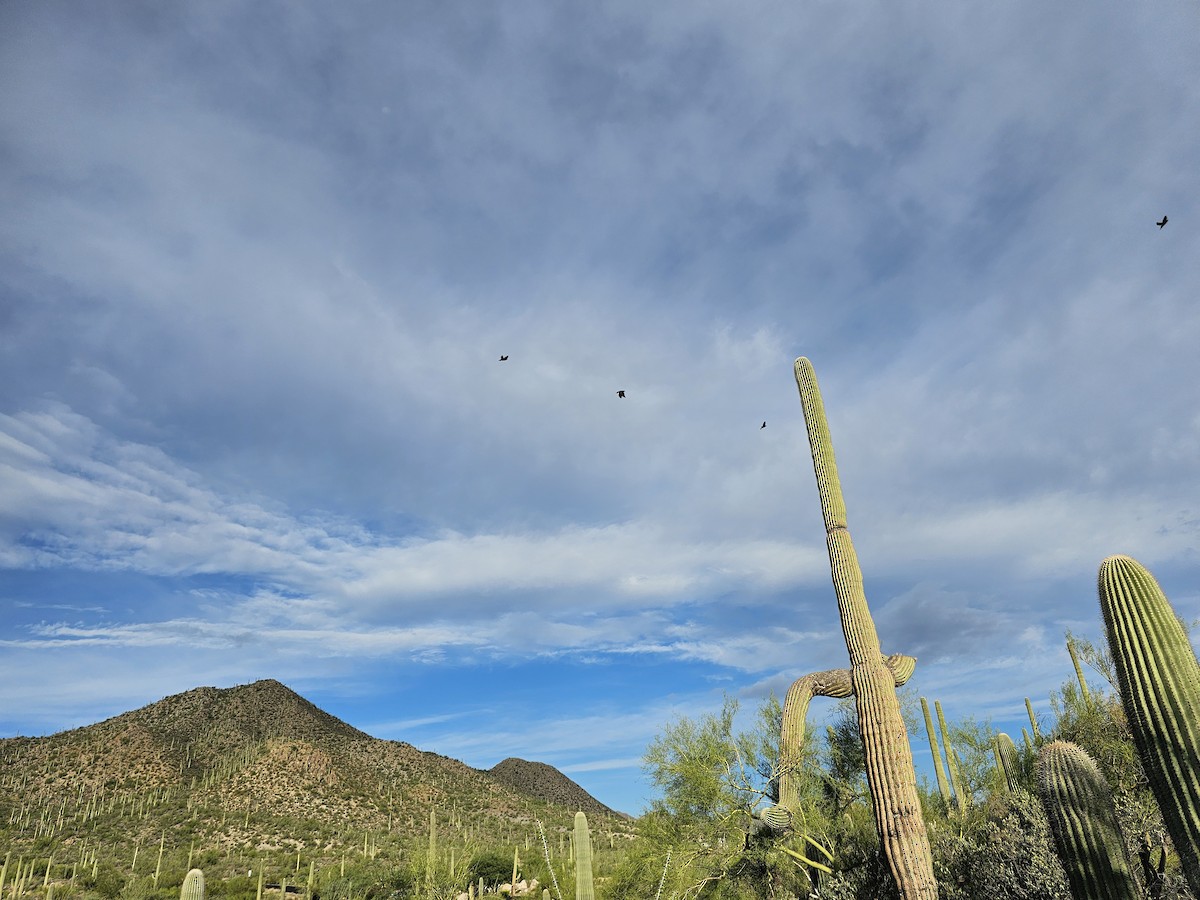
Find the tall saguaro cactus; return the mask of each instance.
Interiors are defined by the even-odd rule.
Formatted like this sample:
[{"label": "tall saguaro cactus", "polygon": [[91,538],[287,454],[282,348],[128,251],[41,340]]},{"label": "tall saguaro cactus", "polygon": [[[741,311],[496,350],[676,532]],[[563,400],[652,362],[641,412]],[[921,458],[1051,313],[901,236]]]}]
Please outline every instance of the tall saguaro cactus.
[{"label": "tall saguaro cactus", "polygon": [[904,900],[938,897],[929,842],[922,814],[907,732],[896,695],[894,674],[885,664],[875,626],[866,601],[861,572],[847,526],[846,511],[822,400],[811,362],[801,356],[794,368],[803,407],[826,532],[828,551],[841,622],[851,664],[851,674],[876,827],[892,875]]},{"label": "tall saguaro cactus", "polygon": [[1099,569],[1098,588],[1109,648],[1116,671],[1120,696],[1140,758],[1192,892],[1200,895],[1200,669],[1189,639],[1157,582],[1148,570],[1127,555],[1105,558]]}]

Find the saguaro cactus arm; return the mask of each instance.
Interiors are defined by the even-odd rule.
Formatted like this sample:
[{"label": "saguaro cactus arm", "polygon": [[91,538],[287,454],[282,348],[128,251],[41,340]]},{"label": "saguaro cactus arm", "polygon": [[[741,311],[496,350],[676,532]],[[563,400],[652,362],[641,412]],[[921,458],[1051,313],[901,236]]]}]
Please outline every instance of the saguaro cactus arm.
[{"label": "saguaro cactus arm", "polygon": [[827,545],[842,627],[851,663],[851,678],[865,754],[867,775],[877,830],[890,871],[904,900],[937,897],[931,853],[917,789],[911,750],[895,690],[894,675],[883,662],[878,636],[866,601],[861,572],[847,526],[846,512],[822,399],[811,363],[803,357],[796,360],[794,370],[803,408],[827,537]]},{"label": "saguaro cactus arm", "polygon": [[[813,696],[844,698],[854,695],[850,669],[834,669],[805,675],[793,682],[786,694],[783,709],[780,742],[779,805],[796,812],[799,802],[799,791],[797,773],[805,736],[807,709]],[[882,660],[892,673],[896,687],[906,683],[915,670],[916,659],[902,654],[892,654]]]}]

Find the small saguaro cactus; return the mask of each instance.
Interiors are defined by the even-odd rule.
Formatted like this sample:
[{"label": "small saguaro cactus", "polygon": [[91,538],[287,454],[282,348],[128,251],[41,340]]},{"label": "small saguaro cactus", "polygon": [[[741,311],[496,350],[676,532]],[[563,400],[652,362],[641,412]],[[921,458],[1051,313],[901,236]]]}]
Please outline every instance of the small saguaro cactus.
[{"label": "small saguaro cactus", "polygon": [[1058,853],[1068,877],[1072,895],[1079,900],[1137,900],[1138,892],[1124,840],[1116,819],[1111,789],[1086,751],[1071,742],[1053,741],[1041,747],[1036,765],[1039,794],[1048,817]]},{"label": "small saguaro cactus", "polygon": [[1075,643],[1074,639],[1068,639],[1066,646],[1073,665],[1085,704],[1091,704],[1091,694],[1077,653],[1075,647]]},{"label": "small saguaro cactus", "polygon": [[586,815],[583,811],[578,811],[574,818],[574,841],[576,876],[576,900],[595,900],[592,870],[592,848]]},{"label": "small saguaro cactus", "polygon": [[1155,578],[1139,562],[1127,556],[1111,556],[1100,565],[1098,584],[1101,609],[1122,703],[1139,756],[1192,892],[1200,895],[1200,670],[1190,640]]},{"label": "small saguaro cactus", "polygon": [[903,900],[927,900],[938,896],[931,851],[917,789],[911,749],[895,689],[895,675],[884,663],[878,636],[865,596],[862,574],[847,526],[846,511],[823,402],[811,363],[803,356],[795,361],[794,371],[801,398],[827,538],[827,546],[842,627],[850,659],[851,676],[876,827],[887,864]]},{"label": "small saguaro cactus", "polygon": [[943,762],[936,732],[935,732],[928,703],[925,697],[921,697],[920,701],[932,755],[935,765],[935,772],[940,793],[944,802],[949,806],[952,796]]},{"label": "small saguaro cactus", "polygon": [[942,742],[951,784],[959,810],[964,811],[966,806],[970,805],[970,796],[965,789],[961,776],[957,756],[950,738],[950,734],[940,701],[935,699],[935,707],[942,738]]},{"label": "small saguaro cactus", "polygon": [[1020,770],[1018,754],[1015,744],[1008,734],[1001,732],[994,735],[994,751],[997,762],[997,766],[1004,778],[1006,785],[1010,791],[1016,791],[1020,785]]},{"label": "small saguaro cactus", "polygon": [[203,872],[199,868],[194,868],[187,872],[181,887],[180,900],[204,900],[205,894],[205,884]]}]

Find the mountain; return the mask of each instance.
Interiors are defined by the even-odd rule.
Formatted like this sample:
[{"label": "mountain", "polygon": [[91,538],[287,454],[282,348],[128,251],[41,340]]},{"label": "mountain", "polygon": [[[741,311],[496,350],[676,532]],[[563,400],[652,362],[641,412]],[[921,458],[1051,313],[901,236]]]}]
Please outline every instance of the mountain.
[{"label": "mountain", "polygon": [[302,854],[327,861],[352,850],[371,856],[427,844],[432,813],[440,846],[508,845],[536,834],[534,820],[542,820],[547,831],[567,831],[577,808],[606,820],[609,830],[620,830],[624,820],[550,765],[507,759],[488,772],[402,742],[376,739],[318,708],[278,681],[266,680],[230,688],[199,687],[95,724],[45,737],[0,739],[0,836],[16,853],[35,846],[106,843],[107,852],[127,860],[137,846],[209,847],[231,856],[230,868],[253,868],[255,859],[289,854],[294,863]]},{"label": "mountain", "polygon": [[584,811],[587,815],[618,816],[623,815],[602,804],[560,771],[544,763],[528,761],[510,756],[487,771],[496,781],[523,795],[540,799],[548,803]]}]

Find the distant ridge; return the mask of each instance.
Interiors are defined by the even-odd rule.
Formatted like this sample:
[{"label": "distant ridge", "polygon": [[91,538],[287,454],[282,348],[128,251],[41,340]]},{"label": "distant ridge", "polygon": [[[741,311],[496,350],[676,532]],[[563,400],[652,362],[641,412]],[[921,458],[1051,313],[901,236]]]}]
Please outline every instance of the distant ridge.
[{"label": "distant ridge", "polygon": [[629,817],[602,804],[576,783],[561,772],[548,764],[511,757],[505,759],[487,771],[494,779],[520,793],[557,805],[564,806],[590,814]]},{"label": "distant ridge", "polygon": [[150,842],[181,808],[213,817],[206,826],[232,842],[270,846],[289,821],[310,821],[323,836],[367,832],[409,837],[426,834],[431,811],[479,834],[511,834],[536,817],[568,828],[575,809],[617,815],[551,766],[514,760],[497,765],[501,777],[404,742],[376,739],[328,713],[273,678],[228,688],[199,687],[91,725],[43,737],[0,738],[1,786],[14,789],[0,804],[0,813],[15,807],[54,804],[66,810],[93,797],[108,799],[110,809],[127,809],[133,798],[154,798],[155,805],[128,840]]}]

